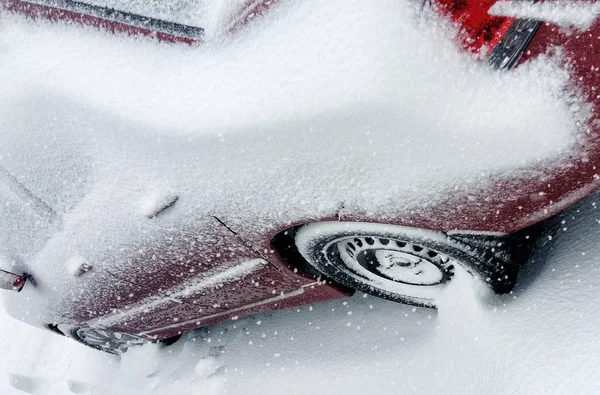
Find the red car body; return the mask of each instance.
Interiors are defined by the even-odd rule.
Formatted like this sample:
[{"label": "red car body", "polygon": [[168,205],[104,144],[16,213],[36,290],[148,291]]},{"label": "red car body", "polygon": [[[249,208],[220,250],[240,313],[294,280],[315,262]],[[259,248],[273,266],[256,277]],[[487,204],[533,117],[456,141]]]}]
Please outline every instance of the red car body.
[{"label": "red car body", "polygon": [[[570,34],[556,25],[542,22],[518,61],[522,63],[554,48],[562,48],[569,66],[573,87],[580,90],[591,107],[591,114],[578,155],[564,159],[564,164],[549,172],[528,172],[532,168],[524,167],[520,179],[491,174],[487,188],[477,191],[458,188],[447,192],[443,198],[426,207],[397,208],[388,214],[364,212],[360,208],[334,204],[317,217],[303,217],[292,214],[273,216],[257,227],[246,226],[234,212],[220,212],[192,223],[183,223],[175,232],[153,235],[150,241],[142,237],[119,250],[116,259],[127,260],[131,268],[144,268],[126,273],[112,273],[82,262],[73,279],[84,292],[77,294],[77,302],[55,314],[43,315],[36,320],[59,332],[59,324],[97,327],[130,334],[152,341],[166,339],[196,328],[239,316],[313,303],[351,295],[353,290],[325,278],[317,278],[296,265],[272,244],[276,236],[297,225],[319,221],[379,222],[446,232],[459,230],[472,232],[512,234],[539,223],[571,205],[600,187],[600,120],[597,116],[600,104],[600,73],[597,67],[600,63],[600,22],[596,22],[585,32]],[[77,11],[56,7],[59,2],[0,0],[8,12],[22,13],[34,18],[75,21],[119,33],[150,35],[165,41],[192,44],[201,41],[202,31],[168,24],[160,31]],[[502,42],[515,19],[487,15],[494,0],[439,0],[438,11],[463,26],[462,42],[466,49],[478,53],[488,54]],[[244,25],[260,13],[267,12],[273,1],[247,1],[228,26],[232,34],[243,34]],[[165,196],[165,203],[147,216],[157,219],[178,207],[179,196]],[[14,309],[11,314],[29,321],[22,310]],[[22,296],[15,293],[8,298],[16,300]],[[241,211],[246,203],[242,201],[238,204]],[[151,259],[155,264],[145,265]]]}]

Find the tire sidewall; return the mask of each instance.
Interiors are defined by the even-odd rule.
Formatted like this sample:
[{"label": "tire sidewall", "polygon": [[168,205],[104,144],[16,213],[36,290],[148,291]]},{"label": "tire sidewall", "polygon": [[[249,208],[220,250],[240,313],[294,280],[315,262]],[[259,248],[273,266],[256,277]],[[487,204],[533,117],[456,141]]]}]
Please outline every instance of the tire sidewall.
[{"label": "tire sidewall", "polygon": [[467,272],[473,274],[472,266],[481,264],[476,257],[469,253],[470,247],[462,245],[441,232],[418,229],[394,225],[367,223],[349,222],[343,223],[323,222],[305,225],[299,228],[295,236],[296,246],[303,257],[317,270],[333,280],[351,288],[386,299],[404,303],[426,307],[435,307],[435,302],[431,300],[426,300],[407,295],[401,295],[358,280],[352,276],[340,270],[327,259],[326,249],[331,243],[344,238],[355,237],[372,237],[403,241],[421,246],[446,255]]}]

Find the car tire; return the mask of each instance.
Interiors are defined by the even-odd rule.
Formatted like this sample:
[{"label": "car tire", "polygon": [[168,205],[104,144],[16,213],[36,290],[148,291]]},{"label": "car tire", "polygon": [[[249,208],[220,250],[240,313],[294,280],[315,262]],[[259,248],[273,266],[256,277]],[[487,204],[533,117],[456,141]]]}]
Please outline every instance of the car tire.
[{"label": "car tire", "polygon": [[125,352],[130,347],[146,344],[147,341],[136,336],[129,334],[117,332],[113,332],[108,330],[86,327],[59,325],[58,328],[62,333],[80,343],[94,349],[112,354],[119,355]]},{"label": "car tire", "polygon": [[298,252],[312,268],[338,283],[357,290],[386,299],[413,305],[435,308],[438,296],[454,275],[456,270],[462,270],[488,283],[496,293],[508,293],[514,286],[519,268],[511,235],[484,233],[447,233],[388,224],[331,221],[312,223],[296,228],[293,233],[294,242]]}]

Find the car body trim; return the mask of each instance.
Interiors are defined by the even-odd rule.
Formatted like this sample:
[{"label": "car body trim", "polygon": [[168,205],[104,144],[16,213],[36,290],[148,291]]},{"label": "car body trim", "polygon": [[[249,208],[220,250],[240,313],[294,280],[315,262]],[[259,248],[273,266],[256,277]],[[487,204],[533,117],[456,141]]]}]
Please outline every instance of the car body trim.
[{"label": "car body trim", "polygon": [[220,271],[211,275],[209,274],[205,277],[192,284],[183,284],[171,290],[167,296],[151,296],[117,312],[116,314],[105,317],[101,317],[86,324],[91,327],[109,327],[115,324],[122,322],[128,318],[144,313],[149,313],[164,307],[171,302],[182,303],[179,299],[206,289],[224,284],[246,276],[258,270],[265,265],[269,264],[265,259],[253,259],[241,263],[225,270]]},{"label": "car body trim", "polygon": [[265,299],[261,301],[249,304],[221,312],[196,319],[177,323],[144,331],[137,334],[138,337],[151,336],[152,333],[159,331],[171,329],[175,329],[179,327],[184,327],[190,324],[194,324],[194,326],[198,327],[202,326],[202,322],[211,319],[221,316],[226,316],[236,312],[249,310],[249,309],[274,302],[301,295],[305,292],[304,289],[307,286],[313,286],[317,283],[311,283],[313,284],[308,284],[294,291],[283,293],[283,292],[276,296],[271,298]]},{"label": "car body trim", "polygon": [[58,9],[85,15],[110,21],[152,31],[159,32],[174,36],[181,37],[196,41],[201,40],[204,35],[204,28],[192,26],[162,20],[117,10],[112,8],[93,5],[73,0],[20,0],[21,3],[30,4]]}]

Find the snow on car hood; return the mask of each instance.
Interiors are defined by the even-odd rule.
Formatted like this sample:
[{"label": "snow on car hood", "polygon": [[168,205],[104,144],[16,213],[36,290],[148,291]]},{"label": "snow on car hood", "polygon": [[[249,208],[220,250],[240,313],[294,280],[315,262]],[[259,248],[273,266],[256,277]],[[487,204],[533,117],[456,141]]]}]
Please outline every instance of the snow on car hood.
[{"label": "snow on car hood", "polygon": [[[336,211],[340,202],[349,201],[367,211],[389,208],[390,201],[403,206],[430,201],[451,185],[469,182],[483,183],[488,175],[551,161],[568,152],[575,140],[574,113],[560,97],[569,75],[548,59],[540,59],[509,73],[496,72],[461,52],[454,43],[454,30],[413,5],[398,1],[337,0],[325,2],[305,1],[280,3],[268,16],[231,38],[221,37],[197,47],[156,43],[151,40],[106,34],[91,29],[4,17],[0,37],[0,163],[61,215],[62,225],[51,244],[55,250],[63,243],[78,247],[72,252],[87,258],[96,250],[126,243],[132,232],[148,227],[139,207],[147,195],[163,191],[180,195],[181,218],[197,217],[224,212],[249,226],[264,227],[275,218],[292,220]],[[24,221],[2,216],[2,233],[29,232],[27,239],[47,239],[48,233],[19,226]],[[46,273],[57,276],[67,262],[54,262],[50,249],[38,263],[49,268]],[[21,241],[10,247],[17,256],[34,247]]]}]

